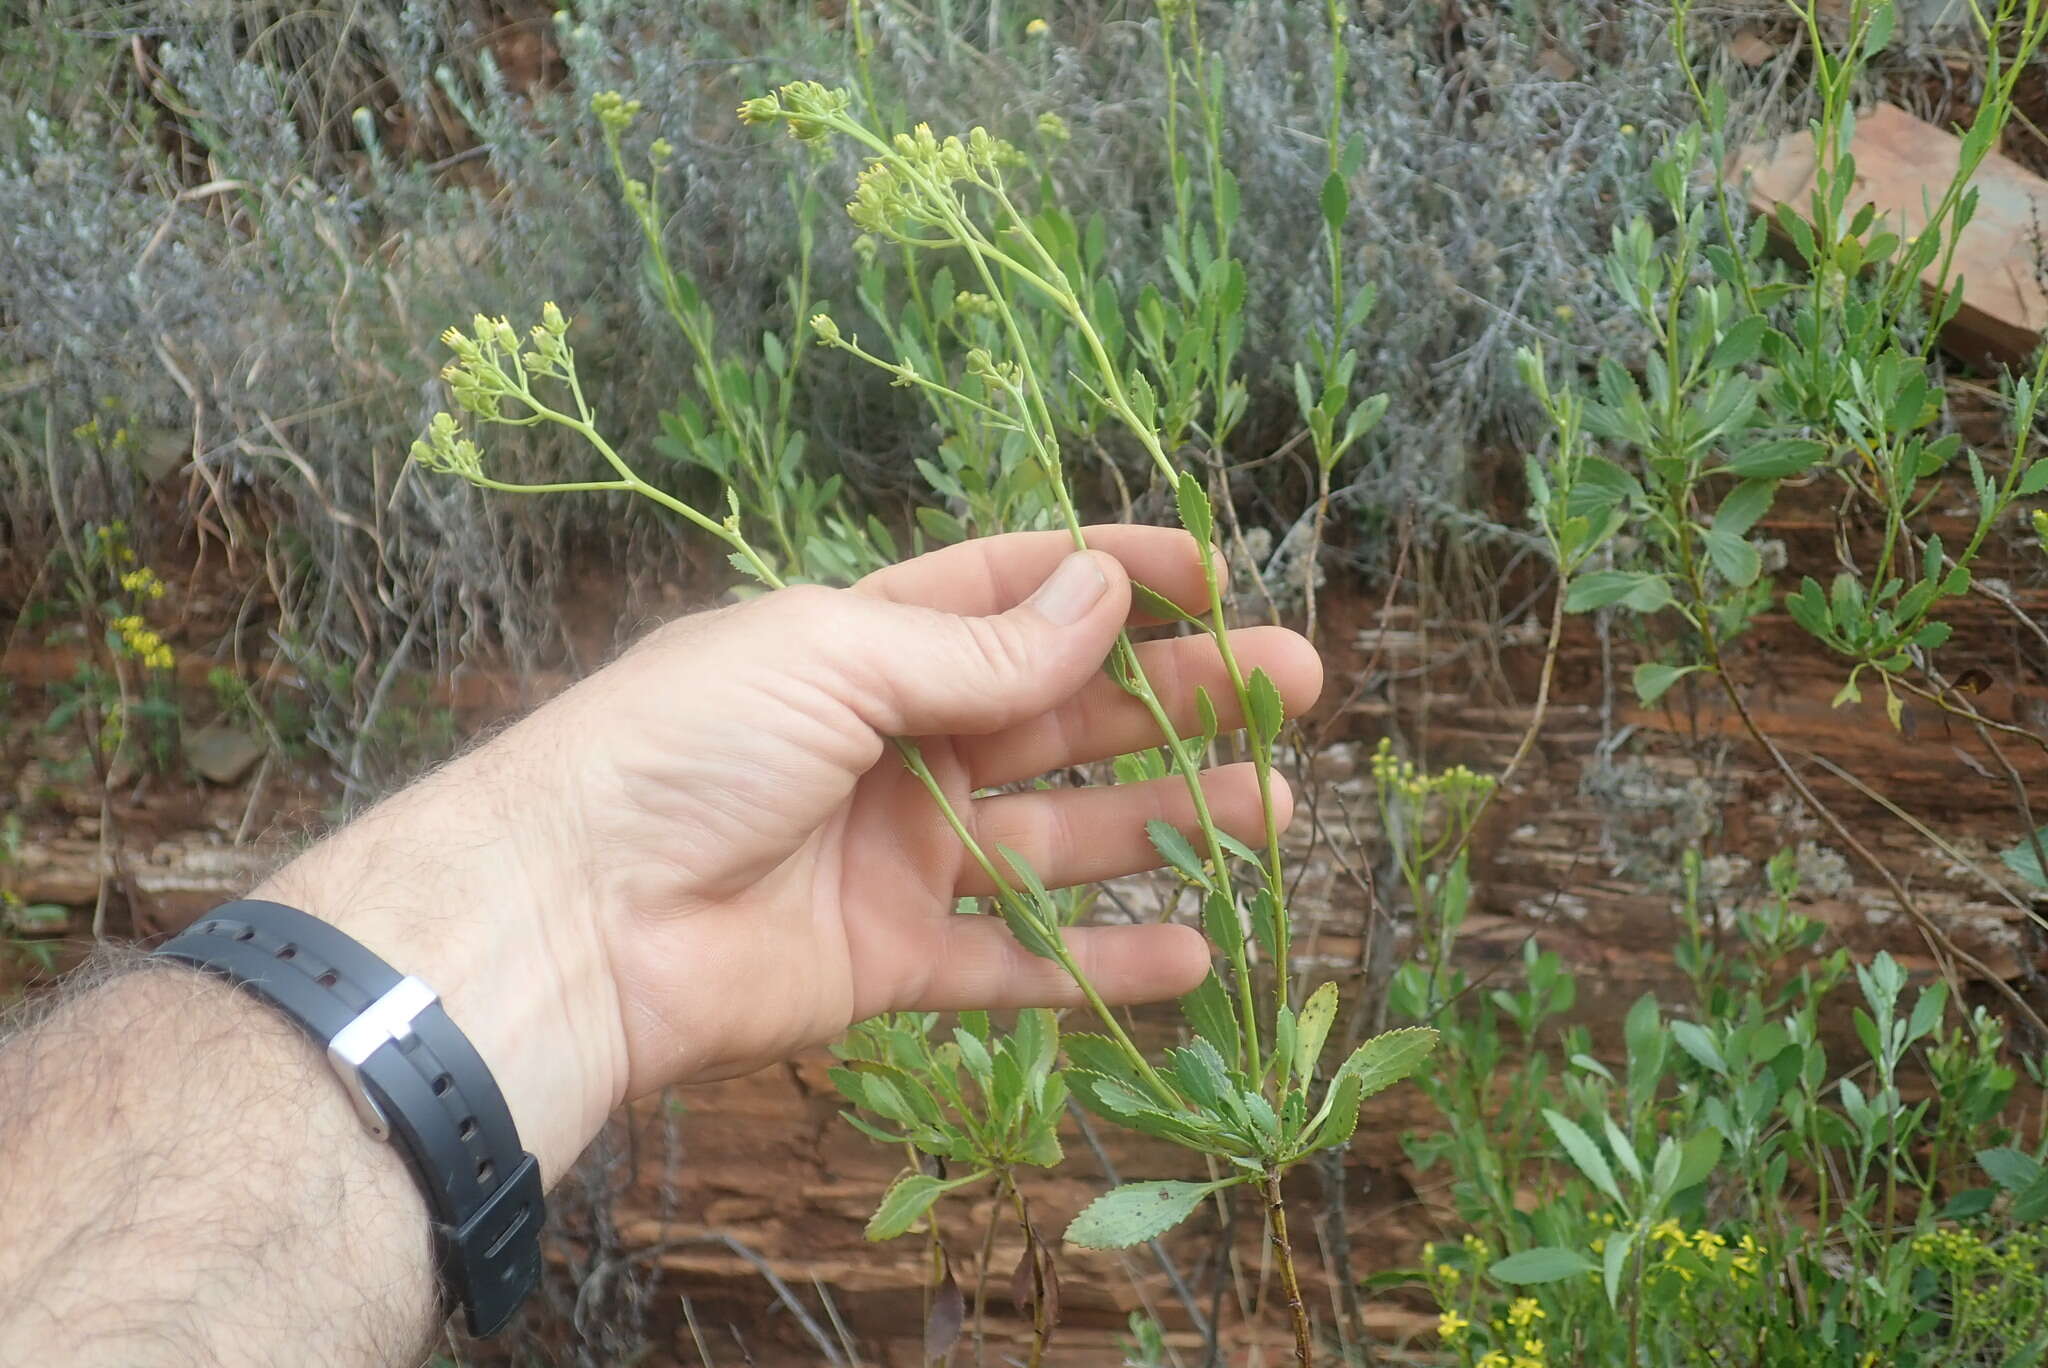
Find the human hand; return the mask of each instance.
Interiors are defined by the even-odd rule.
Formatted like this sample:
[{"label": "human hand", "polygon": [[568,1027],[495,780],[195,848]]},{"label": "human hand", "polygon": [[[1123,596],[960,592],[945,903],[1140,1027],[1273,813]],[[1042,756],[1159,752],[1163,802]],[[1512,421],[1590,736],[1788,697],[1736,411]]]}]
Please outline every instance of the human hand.
[{"label": "human hand", "polygon": [[[1154,817],[1193,830],[1193,804],[1179,778],[1113,788],[973,794],[1156,743],[1153,720],[1099,668],[1130,613],[1130,577],[1191,607],[1207,598],[1192,539],[1168,528],[1091,528],[1083,555],[1060,533],[1021,534],[962,544],[877,573],[848,591],[801,587],[673,623],[496,739],[386,804],[288,869],[260,893],[324,915],[436,987],[500,1078],[523,1134],[557,1174],[618,1102],[668,1084],[731,1077],[834,1038],[852,1022],[883,1011],[1074,1004],[1080,996],[1057,965],[1024,952],[999,918],[954,915],[955,899],[993,891],[888,738],[909,737],[984,849],[1013,848],[1052,886],[1089,882],[1157,865],[1144,825]],[[1207,970],[1207,943],[1192,927],[1077,927],[1066,934],[1076,959],[1108,1003],[1147,1001],[1187,992]],[[1227,728],[1241,721],[1214,643],[1197,636],[1138,648],[1170,717],[1188,731],[1196,726],[1195,687],[1205,685]],[[1243,669],[1266,668],[1293,713],[1314,702],[1322,672],[1310,644],[1282,628],[1247,628],[1232,635]],[[1255,838],[1263,824],[1251,767],[1230,765],[1204,777],[1210,809],[1223,830]],[[1275,807],[1284,823],[1291,800],[1276,775]]]}]

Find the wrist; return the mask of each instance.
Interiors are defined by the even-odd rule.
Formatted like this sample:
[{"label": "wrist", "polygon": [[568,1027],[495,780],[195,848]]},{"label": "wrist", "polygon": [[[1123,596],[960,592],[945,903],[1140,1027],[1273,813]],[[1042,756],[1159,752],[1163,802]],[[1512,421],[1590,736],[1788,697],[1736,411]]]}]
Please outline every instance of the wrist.
[{"label": "wrist", "polygon": [[617,1002],[594,917],[582,890],[574,831],[542,829],[574,808],[548,789],[564,771],[526,753],[530,723],[415,783],[297,858],[249,895],[296,907],[338,927],[403,973],[420,978],[439,995],[444,1009],[477,1049],[505,1097],[525,1147],[536,1155],[549,1186],[565,1171],[624,1096],[625,1056]]}]

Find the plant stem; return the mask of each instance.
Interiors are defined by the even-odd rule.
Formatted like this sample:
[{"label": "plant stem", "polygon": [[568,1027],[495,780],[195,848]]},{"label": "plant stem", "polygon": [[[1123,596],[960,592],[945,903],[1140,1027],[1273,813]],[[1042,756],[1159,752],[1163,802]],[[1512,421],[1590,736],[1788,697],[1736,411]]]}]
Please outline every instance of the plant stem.
[{"label": "plant stem", "polygon": [[1033,1295],[1032,1316],[1033,1336],[1027,1368],[1040,1368],[1051,1328],[1048,1317],[1048,1309],[1041,1271],[1045,1265],[1023,1196],[1015,1183],[1010,1182],[1009,1191],[1019,1224],[1024,1233],[1026,1244],[1025,1257],[1032,1262],[1031,1285]]},{"label": "plant stem", "polygon": [[1295,1361],[1299,1368],[1310,1368],[1313,1361],[1313,1340],[1307,1308],[1302,1295],[1288,1234],[1286,1212],[1280,1185],[1280,1170],[1267,1169],[1264,1180],[1264,1193],[1267,1201],[1271,1244],[1281,1276],[1283,1289],[1291,1319],[1295,1343]]}]

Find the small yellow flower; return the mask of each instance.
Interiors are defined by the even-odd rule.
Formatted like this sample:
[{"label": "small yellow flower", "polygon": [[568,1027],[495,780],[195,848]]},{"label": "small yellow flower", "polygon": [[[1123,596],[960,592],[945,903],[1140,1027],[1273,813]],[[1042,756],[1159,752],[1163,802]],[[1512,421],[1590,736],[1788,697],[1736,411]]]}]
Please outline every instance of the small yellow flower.
[{"label": "small yellow flower", "polygon": [[1547,1319],[1547,1314],[1536,1299],[1529,1297],[1522,1297],[1516,1299],[1511,1305],[1507,1314],[1508,1324],[1518,1331],[1527,1330],[1536,1320]]},{"label": "small yellow flower", "polygon": [[1491,1351],[1478,1360],[1475,1368],[1513,1368],[1511,1361],[1507,1355],[1499,1351]]},{"label": "small yellow flower", "polygon": [[1044,37],[1050,32],[1048,23],[1043,18],[1033,18],[1025,27],[1024,31],[1027,37]]},{"label": "small yellow flower", "polygon": [[1470,1321],[1454,1310],[1447,1310],[1440,1315],[1438,1329],[1440,1339],[1448,1343],[1456,1340],[1470,1327]]},{"label": "small yellow flower", "polygon": [[1637,130],[1635,125],[1631,123],[1625,123],[1620,126],[1620,132],[1625,136],[1633,136]]}]

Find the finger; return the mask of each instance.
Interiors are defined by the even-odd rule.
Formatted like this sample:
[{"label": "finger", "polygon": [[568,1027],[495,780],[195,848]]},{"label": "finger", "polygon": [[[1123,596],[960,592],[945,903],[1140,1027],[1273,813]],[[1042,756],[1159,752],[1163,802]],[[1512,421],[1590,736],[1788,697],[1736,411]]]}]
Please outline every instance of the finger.
[{"label": "finger", "polygon": [[[872,573],[853,586],[856,593],[958,614],[985,615],[1003,612],[1026,598],[1074,548],[1071,537],[1062,531],[1005,534],[962,542]],[[1113,555],[1132,578],[1191,612],[1207,611],[1207,587],[1192,537],[1181,529],[1111,523],[1082,529],[1089,547]]]},{"label": "finger", "polygon": [[[1115,787],[1050,790],[981,799],[972,805],[970,820],[978,842],[994,859],[997,846],[1017,852],[1049,888],[1113,878],[1157,867],[1162,863],[1145,829],[1148,822],[1161,819],[1201,845],[1193,799],[1180,776]],[[1264,823],[1254,766],[1238,763],[1205,772],[1201,781],[1212,819],[1222,831],[1252,844],[1263,839]],[[979,865],[968,861],[956,891],[962,896],[986,895],[996,891]],[[1283,827],[1292,814],[1292,795],[1283,777],[1271,776],[1275,818]]]},{"label": "finger", "polygon": [[[945,917],[925,982],[902,1010],[927,1011],[1079,1006],[1085,1001],[1072,978],[1056,963],[1025,951],[1000,919],[984,916]],[[1163,1001],[1193,990],[1210,970],[1209,944],[1195,928],[1173,924],[1071,928],[1063,936],[1078,967],[1108,1005]]]},{"label": "finger", "polygon": [[[1161,742],[1158,724],[1144,705],[1106,675],[1099,675],[1064,704],[994,734],[962,739],[959,751],[974,787],[991,787],[1034,777],[1063,766],[1086,763],[1132,752]],[[1140,644],[1137,649],[1140,662],[1173,725],[1183,736],[1196,734],[1200,726],[1196,689],[1206,689],[1223,731],[1243,726],[1242,707],[1212,638],[1196,636]],[[1299,716],[1315,704],[1323,682],[1322,664],[1313,646],[1297,633],[1279,627],[1253,627],[1231,632],[1232,651],[1247,679],[1254,669],[1264,669],[1279,689],[1288,717]]]},{"label": "finger", "polygon": [[796,588],[771,595],[754,621],[793,685],[805,686],[814,697],[801,705],[809,712],[824,717],[833,705],[849,709],[878,736],[982,734],[1010,726],[1062,703],[1094,678],[1128,616],[1130,583],[1119,561],[1104,552],[1073,552],[1055,561],[1049,577],[1006,611],[987,616],[962,615],[843,590]]}]

